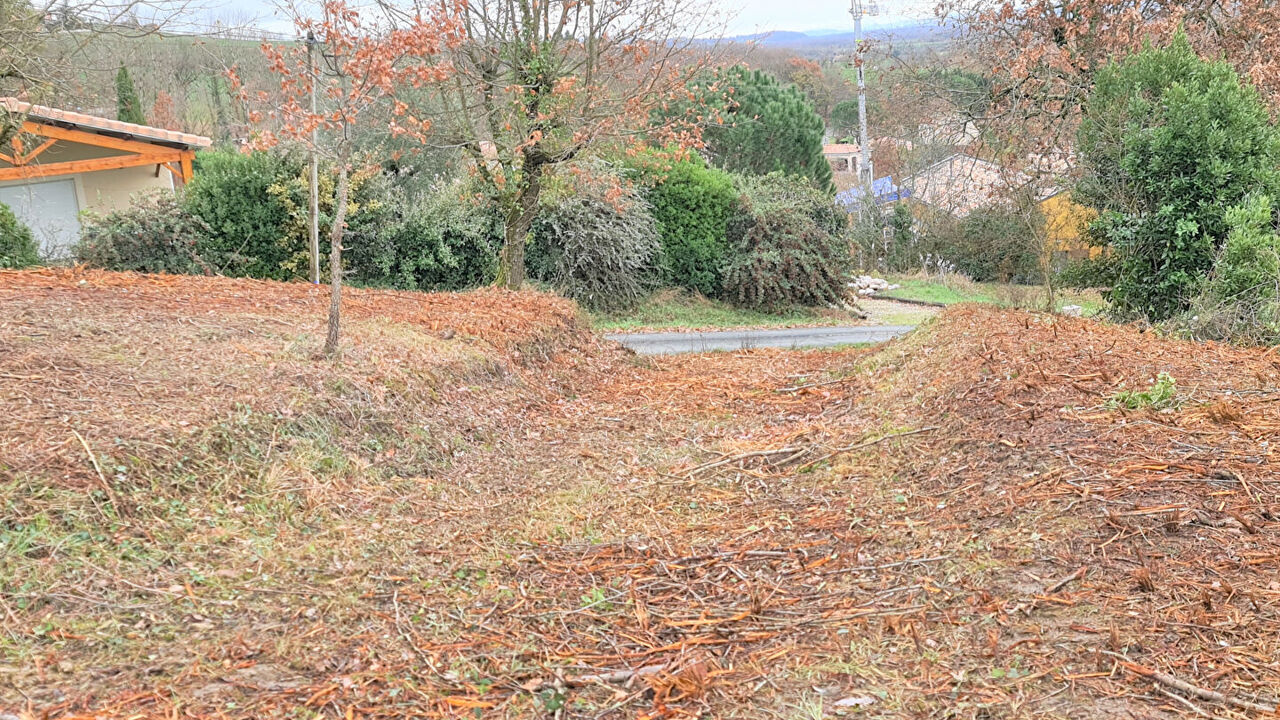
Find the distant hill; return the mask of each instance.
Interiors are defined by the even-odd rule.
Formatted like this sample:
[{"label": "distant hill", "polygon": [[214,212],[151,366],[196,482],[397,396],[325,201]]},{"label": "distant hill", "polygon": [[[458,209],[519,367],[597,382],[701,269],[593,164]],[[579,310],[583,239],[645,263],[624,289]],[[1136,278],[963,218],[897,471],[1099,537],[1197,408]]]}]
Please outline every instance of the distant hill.
[{"label": "distant hill", "polygon": [[[803,32],[783,30],[725,38],[731,42],[747,43],[751,42],[766,47],[804,51],[815,51],[841,46],[852,46],[856,40],[852,29],[821,29]],[[935,20],[909,20],[876,22],[865,30],[866,37],[876,39],[892,39],[896,41],[919,42],[944,41],[953,38],[953,30],[939,25]]]}]

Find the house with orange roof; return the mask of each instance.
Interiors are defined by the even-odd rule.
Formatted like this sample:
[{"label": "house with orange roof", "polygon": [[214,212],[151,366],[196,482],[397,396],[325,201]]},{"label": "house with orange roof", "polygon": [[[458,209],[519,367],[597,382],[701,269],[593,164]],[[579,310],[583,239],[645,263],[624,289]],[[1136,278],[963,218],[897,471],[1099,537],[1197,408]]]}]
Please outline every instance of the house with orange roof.
[{"label": "house with orange roof", "polygon": [[105,212],[125,208],[138,193],[149,190],[174,190],[192,179],[195,152],[212,144],[211,138],[37,105],[10,97],[0,99],[0,198],[34,233],[46,258],[67,257],[80,235],[80,214],[87,210]]}]

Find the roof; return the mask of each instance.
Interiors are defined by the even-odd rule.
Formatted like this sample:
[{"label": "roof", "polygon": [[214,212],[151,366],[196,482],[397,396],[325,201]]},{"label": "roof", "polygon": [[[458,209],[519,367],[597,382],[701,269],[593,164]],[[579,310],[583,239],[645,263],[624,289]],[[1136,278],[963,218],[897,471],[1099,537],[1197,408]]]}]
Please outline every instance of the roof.
[{"label": "roof", "polygon": [[[894,202],[911,196],[911,190],[900,187],[894,183],[891,176],[885,176],[872,182],[872,195],[877,204]],[[850,212],[858,209],[864,194],[864,188],[856,186],[836,194],[836,202]]]},{"label": "roof", "polygon": [[106,135],[175,147],[192,148],[204,148],[212,145],[212,139],[203,136],[149,126],[131,123],[28,103],[12,97],[0,97],[0,108],[8,112],[25,115],[29,119]]},{"label": "roof", "polygon": [[852,154],[860,152],[859,145],[848,143],[838,143],[834,144],[827,144],[823,146],[823,151],[824,155],[831,155]]},{"label": "roof", "polygon": [[979,208],[990,204],[1011,191],[1028,183],[1031,179],[1023,173],[1016,171],[1007,171],[999,165],[962,153],[950,156],[920,171],[903,182],[916,200],[944,210],[958,217],[964,217]]}]

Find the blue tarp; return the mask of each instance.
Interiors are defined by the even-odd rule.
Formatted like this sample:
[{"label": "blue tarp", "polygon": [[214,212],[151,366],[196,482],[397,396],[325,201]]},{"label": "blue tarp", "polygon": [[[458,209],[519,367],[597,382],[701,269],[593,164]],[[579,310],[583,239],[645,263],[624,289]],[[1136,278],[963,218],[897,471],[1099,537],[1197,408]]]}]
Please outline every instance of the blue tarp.
[{"label": "blue tarp", "polygon": [[[911,196],[910,189],[900,187],[893,182],[891,176],[886,176],[872,181],[872,195],[877,205],[893,202],[907,198]],[[836,202],[850,213],[858,210],[862,203],[865,192],[864,188],[859,186],[836,194]]]}]

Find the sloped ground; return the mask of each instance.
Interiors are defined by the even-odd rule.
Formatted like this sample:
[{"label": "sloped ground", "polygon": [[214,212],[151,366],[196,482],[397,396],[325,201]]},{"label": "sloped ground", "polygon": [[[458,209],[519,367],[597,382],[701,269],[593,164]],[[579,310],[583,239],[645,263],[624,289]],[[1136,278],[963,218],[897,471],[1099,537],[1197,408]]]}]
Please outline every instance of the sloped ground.
[{"label": "sloped ground", "polygon": [[[26,419],[0,427],[4,474],[4,674],[0,705],[56,717],[787,717],[1154,717],[1259,715],[1276,704],[1280,549],[1273,459],[1280,361],[1262,352],[1176,342],[1086,321],[969,307],[951,309],[927,328],[878,351],[762,352],[639,360],[596,345],[554,299],[528,295],[395,296],[353,321],[351,349],[337,367],[310,359],[323,303],[308,287],[202,281],[205,292],[240,299],[170,301],[165,279],[145,298],[135,277],[86,290],[69,281],[0,275],[0,304],[23,309],[0,326],[0,398]],[[1142,388],[1161,371],[1177,379],[1176,409],[1120,410],[1107,403],[1120,389]],[[40,456],[75,428],[98,458],[115,499],[104,490],[76,436]],[[471,315],[499,318],[508,306],[528,309],[523,321],[464,326]],[[389,326],[375,317],[416,302],[432,305]],[[474,334],[466,359],[454,360],[448,349]]]}]

